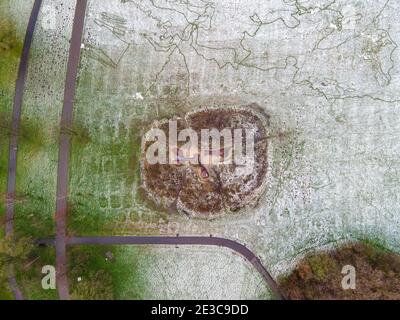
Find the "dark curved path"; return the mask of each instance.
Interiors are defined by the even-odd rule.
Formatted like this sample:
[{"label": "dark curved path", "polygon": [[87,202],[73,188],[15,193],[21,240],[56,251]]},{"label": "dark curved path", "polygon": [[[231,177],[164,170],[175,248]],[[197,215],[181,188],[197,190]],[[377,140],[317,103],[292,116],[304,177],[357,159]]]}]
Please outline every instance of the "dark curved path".
[{"label": "dark curved path", "polygon": [[[265,268],[258,257],[245,246],[235,241],[223,238],[215,237],[183,236],[170,237],[152,236],[140,237],[142,236],[115,236],[113,237],[73,237],[67,239],[67,244],[70,245],[195,245],[216,246],[228,248],[240,254],[241,255],[252,264],[266,282],[276,299],[285,299],[274,279]],[[43,245],[54,244],[54,240],[50,239],[38,240],[38,243]]]},{"label": "dark curved path", "polygon": [[[6,211],[6,236],[12,236],[14,227],[14,204],[16,188],[16,172],[17,160],[18,142],[23,96],[28,68],[30,50],[31,48],[33,36],[42,1],[43,0],[35,0],[31,13],[26,32],[21,56],[15,90],[15,94],[13,104],[13,110],[11,126],[9,149],[8,172]],[[9,275],[9,285],[16,300],[23,300],[23,295],[19,288],[18,288],[14,274],[14,268],[10,266]]]},{"label": "dark curved path", "polygon": [[83,36],[84,23],[87,5],[87,0],[77,0],[73,25],[67,68],[64,96],[64,100],[60,128],[59,153],[57,181],[57,189],[56,212],[55,216],[56,220],[56,236],[55,240],[56,258],[56,269],[59,298],[65,300],[69,299],[67,272],[66,238],[67,228],[68,185],[69,179],[69,161],[71,145],[71,139],[70,130],[73,124],[73,110],[76,88],[76,83],[80,58],[82,36]]}]

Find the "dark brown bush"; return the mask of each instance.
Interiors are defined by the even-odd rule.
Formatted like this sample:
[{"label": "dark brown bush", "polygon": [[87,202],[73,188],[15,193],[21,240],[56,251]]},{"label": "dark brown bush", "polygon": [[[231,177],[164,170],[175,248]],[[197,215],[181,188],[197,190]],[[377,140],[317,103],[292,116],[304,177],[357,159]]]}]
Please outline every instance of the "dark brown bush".
[{"label": "dark brown bush", "polygon": [[[362,243],[350,244],[328,252],[316,253],[309,255],[299,262],[294,271],[287,277],[280,279],[280,285],[284,293],[288,299],[396,299],[400,299],[400,255],[388,251],[373,245]],[[341,283],[344,276],[341,272],[344,265],[351,265],[355,267],[356,271],[356,290],[343,290]]]}]

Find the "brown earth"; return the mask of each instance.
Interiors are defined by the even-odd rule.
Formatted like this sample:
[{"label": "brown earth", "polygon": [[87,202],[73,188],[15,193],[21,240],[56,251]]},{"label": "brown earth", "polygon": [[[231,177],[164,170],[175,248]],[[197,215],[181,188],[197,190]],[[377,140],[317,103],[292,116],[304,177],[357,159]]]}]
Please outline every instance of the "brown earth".
[{"label": "brown earth", "polygon": [[[383,248],[363,243],[356,243],[343,246],[333,251],[312,254],[303,259],[297,266],[295,270],[287,277],[280,279],[279,284],[285,296],[289,299],[301,300],[328,299],[342,300],[343,299],[355,299],[359,300],[366,299],[400,299],[400,255],[388,251]],[[355,267],[356,273],[356,289],[343,290],[341,283],[344,276],[341,272],[344,265],[351,265]]]},{"label": "brown earth", "polygon": [[[156,164],[152,165],[145,159],[145,155],[152,142],[144,140],[142,144],[142,153],[141,170],[142,186],[148,198],[165,210],[182,212],[190,216],[203,217],[213,217],[224,213],[235,212],[256,200],[262,193],[267,172],[267,117],[253,106],[203,109],[186,114],[184,118],[174,118],[178,123],[178,133],[185,128],[192,128],[199,136],[199,150],[201,143],[201,129],[216,129],[220,131],[228,128],[233,136],[234,129],[253,129],[255,133],[254,139],[255,153],[254,161],[251,172],[248,172],[234,162],[229,164],[197,164],[181,163],[176,165],[170,164]],[[162,129],[168,138],[168,120],[154,122],[152,128]],[[245,145],[245,137],[243,133],[242,139],[244,151]],[[178,143],[178,148],[182,146],[186,142]],[[222,139],[221,147],[225,141]]]}]

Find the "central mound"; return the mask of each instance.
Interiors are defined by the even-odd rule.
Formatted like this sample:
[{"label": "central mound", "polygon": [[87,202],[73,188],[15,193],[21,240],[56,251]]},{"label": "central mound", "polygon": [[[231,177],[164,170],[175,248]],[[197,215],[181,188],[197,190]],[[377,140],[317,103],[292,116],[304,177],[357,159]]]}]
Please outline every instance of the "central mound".
[{"label": "central mound", "polygon": [[267,118],[255,108],[250,106],[242,107],[206,108],[191,112],[182,117],[154,122],[142,141],[141,172],[142,186],[148,198],[166,210],[181,212],[190,216],[207,218],[234,212],[254,202],[258,199],[264,188],[267,171],[267,133],[266,126]]}]

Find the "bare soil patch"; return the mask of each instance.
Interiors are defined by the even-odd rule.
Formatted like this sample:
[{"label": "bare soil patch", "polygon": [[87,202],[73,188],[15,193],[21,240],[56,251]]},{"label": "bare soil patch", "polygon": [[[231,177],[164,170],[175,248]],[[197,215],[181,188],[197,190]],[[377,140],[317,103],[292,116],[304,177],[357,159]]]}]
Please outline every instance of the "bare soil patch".
[{"label": "bare soil patch", "polygon": [[[253,106],[240,107],[206,108],[186,114],[185,117],[172,119],[178,122],[178,134],[181,129],[190,128],[197,133],[199,138],[198,145],[201,150],[201,129],[216,129],[220,131],[227,128],[234,138],[234,129],[243,129],[243,153],[246,147],[245,130],[254,130],[254,162],[249,166],[238,165],[234,159],[231,163],[223,164],[200,163],[192,164],[188,161],[183,161],[177,164],[150,164],[146,156],[146,152],[153,142],[143,140],[142,147],[141,173],[142,185],[148,198],[163,208],[169,211],[177,211],[195,217],[214,217],[218,215],[235,212],[257,200],[264,189],[267,170],[267,117]],[[221,149],[210,151],[213,157],[224,157],[228,152],[233,153],[232,146],[225,145],[226,141],[221,138]],[[153,122],[152,128],[160,129],[169,137],[169,119]],[[187,142],[178,142],[178,154],[179,153]],[[167,145],[167,153],[169,158],[169,145]]]}]

